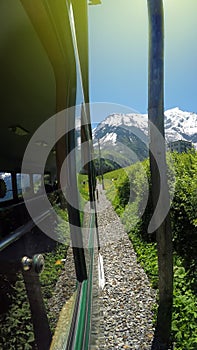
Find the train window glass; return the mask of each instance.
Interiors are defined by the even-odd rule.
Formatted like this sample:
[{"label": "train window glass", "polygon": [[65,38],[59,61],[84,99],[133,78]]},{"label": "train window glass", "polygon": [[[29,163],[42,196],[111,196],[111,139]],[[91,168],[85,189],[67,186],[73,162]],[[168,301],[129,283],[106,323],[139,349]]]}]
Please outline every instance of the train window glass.
[{"label": "train window glass", "polygon": [[5,196],[4,195],[1,199],[0,197],[0,202],[6,201],[8,200],[12,200],[13,198],[13,194],[12,181],[12,177],[11,173],[4,172],[0,172],[0,179],[3,179],[5,183],[6,187]]},{"label": "train window glass", "polygon": [[33,174],[33,179],[34,193],[36,194],[40,194],[42,193],[44,188],[43,183],[43,178],[41,174]]},{"label": "train window glass", "polygon": [[28,174],[21,173],[17,173],[16,175],[17,187],[18,197],[21,198],[22,196],[22,188],[23,190],[23,191],[27,192],[27,193],[31,191],[30,179],[30,175]]}]

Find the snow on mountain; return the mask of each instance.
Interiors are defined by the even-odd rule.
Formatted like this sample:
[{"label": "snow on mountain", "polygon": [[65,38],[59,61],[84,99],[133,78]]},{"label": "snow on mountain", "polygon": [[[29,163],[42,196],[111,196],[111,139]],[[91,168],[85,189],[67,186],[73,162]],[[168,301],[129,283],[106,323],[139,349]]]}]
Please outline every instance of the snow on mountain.
[{"label": "snow on mountain", "polygon": [[[92,123],[93,135],[93,139],[95,154],[97,156],[99,155],[98,142],[98,138],[99,140],[102,157],[118,164],[119,166],[124,167],[129,165],[134,162],[147,158],[149,150],[148,149],[148,114],[136,114],[138,113],[123,114],[113,113],[105,118],[101,123]],[[197,150],[197,114],[192,112],[182,111],[177,107],[167,110],[164,114],[165,136],[167,142],[180,140],[191,141]],[[78,131],[78,147],[80,147],[80,121],[78,120],[76,124],[76,127]]]},{"label": "snow on mountain", "polygon": [[103,128],[104,124],[108,125],[109,128],[111,126],[116,127],[120,126],[125,127],[136,127],[146,132],[146,134],[148,133],[147,122],[147,115],[140,114],[136,114],[132,113],[134,114],[114,114],[110,115],[103,121],[97,126],[96,131],[97,131],[102,128]]},{"label": "snow on mountain", "polygon": [[113,146],[115,143],[116,145],[117,135],[118,134],[111,132],[113,133],[108,133],[102,138],[102,142],[111,142]]},{"label": "snow on mountain", "polygon": [[[98,138],[100,141],[100,146],[102,154],[105,158],[110,159],[114,161],[121,166],[126,166],[136,161],[145,159],[148,155],[148,114],[138,114],[134,113],[128,114],[118,114],[114,113],[105,118],[93,131],[94,148],[98,154]],[[166,142],[181,140],[191,141],[197,149],[197,114],[191,112],[181,111],[178,107],[171,109],[167,110],[164,114],[165,134]]]},{"label": "snow on mountain", "polygon": [[166,137],[167,141],[174,141],[180,139],[188,141],[191,141],[195,146],[197,149],[197,114],[196,114],[192,112],[182,111],[178,108],[178,107],[165,111],[165,129]]},{"label": "snow on mountain", "polygon": [[100,147],[102,151],[102,155],[107,159],[114,161],[121,166],[124,167],[138,160],[142,160],[148,156],[147,137],[148,132],[147,121],[147,117],[142,115],[132,114],[113,114],[108,116],[105,120],[101,122],[93,132],[94,148],[96,151],[98,147],[98,138],[100,141]]},{"label": "snow on mountain", "polygon": [[[117,140],[117,135],[115,136],[115,129],[119,127],[129,130],[137,136],[139,136],[142,141],[146,143],[148,142],[147,136],[148,136],[148,114],[140,114],[132,113],[130,114],[113,114],[108,116],[105,120],[100,123],[94,131],[93,134],[95,138],[101,137],[100,140],[101,145],[112,140],[113,146]],[[197,114],[192,112],[182,111],[177,107],[176,108],[170,109],[165,112],[164,125],[165,123],[165,136],[167,142],[171,141],[175,141],[180,139],[192,142],[197,149]]]}]

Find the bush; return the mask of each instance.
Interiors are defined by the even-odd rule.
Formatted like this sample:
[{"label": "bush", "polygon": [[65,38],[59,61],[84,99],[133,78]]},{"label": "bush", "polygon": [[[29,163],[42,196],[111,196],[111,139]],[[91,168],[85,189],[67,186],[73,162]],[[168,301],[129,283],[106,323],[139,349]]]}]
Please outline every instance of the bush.
[{"label": "bush", "polygon": [[[23,279],[22,274],[18,273],[13,283],[10,284],[9,291],[9,300],[10,306],[9,308],[2,318],[0,334],[0,349],[11,350],[24,350],[37,349],[34,337],[30,308]],[[55,324],[53,315],[50,314],[50,308],[49,301],[53,294],[54,288],[64,266],[60,261],[66,257],[68,246],[61,244],[57,244],[55,250],[49,253],[43,254],[45,261],[45,267],[40,277],[41,288],[51,329],[54,330]],[[58,213],[62,218],[64,220],[57,229],[59,234],[68,235],[67,213],[59,208]]]},{"label": "bush", "polygon": [[[172,156],[174,162],[174,171],[172,162],[168,161],[168,172],[169,186],[171,197],[174,194],[171,206],[171,214],[173,234],[174,254],[174,295],[173,306],[172,335],[174,343],[174,350],[193,350],[197,349],[197,302],[196,294],[197,290],[197,256],[196,254],[197,244],[197,154],[195,151],[185,154],[180,154],[174,153]],[[112,202],[116,211],[120,215],[136,251],[139,261],[142,265],[150,280],[152,287],[157,288],[158,282],[158,275],[157,256],[155,240],[155,235],[147,235],[147,228],[153,212],[152,207],[151,195],[150,174],[148,161],[144,161],[142,165],[146,172],[146,177],[149,183],[149,195],[146,208],[142,216],[145,186],[144,173],[138,173],[139,164],[136,164],[127,169],[127,177],[122,176],[123,170],[115,173],[117,177],[115,191],[110,187],[110,198],[115,198]],[[174,172],[175,170],[175,189],[174,186]]]},{"label": "bush", "polygon": [[197,153],[192,152],[188,154],[174,154],[174,159],[176,162],[176,184],[175,193],[172,204],[171,209],[171,214],[173,229],[173,233],[174,247],[177,253],[184,258],[184,264],[187,270],[192,273],[193,277],[197,277],[196,267],[197,265],[197,258],[196,254],[197,244]]}]

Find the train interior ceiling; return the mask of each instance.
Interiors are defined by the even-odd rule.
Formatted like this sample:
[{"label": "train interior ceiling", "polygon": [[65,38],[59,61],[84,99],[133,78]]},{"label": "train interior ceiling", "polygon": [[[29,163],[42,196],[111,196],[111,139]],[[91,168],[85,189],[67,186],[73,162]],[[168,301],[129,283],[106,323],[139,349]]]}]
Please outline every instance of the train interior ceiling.
[{"label": "train interior ceiling", "polygon": [[[26,0],[1,0],[0,5],[1,29],[1,38],[0,42],[1,48],[0,62],[1,66],[1,113],[0,146],[1,151],[0,162],[0,214],[1,218],[0,233],[1,238],[29,219],[28,212],[22,220],[15,205],[19,204],[18,208],[26,209],[23,203],[23,195],[36,197],[44,186],[47,193],[57,189],[60,178],[61,167],[64,161],[66,152],[66,142],[64,133],[68,124],[70,129],[75,130],[75,108],[71,108],[70,114],[63,121],[58,116],[60,112],[76,105],[77,75],[77,63],[75,50],[73,42],[77,41],[78,52],[80,65],[79,69],[82,79],[84,102],[88,102],[87,7],[86,1],[80,2],[59,0],[59,2],[40,0],[33,2]],[[70,15],[73,15],[75,38],[73,41],[72,26]],[[24,157],[29,143],[34,150],[27,154],[24,162]],[[37,132],[43,124],[45,128],[44,133]],[[47,124],[50,119],[54,119],[52,124]]]},{"label": "train interior ceiling", "polygon": [[[36,1],[35,12],[31,2],[25,0],[17,1],[4,0],[0,2],[1,30],[1,108],[0,149],[1,149],[0,166],[1,180],[7,179],[7,193],[3,197],[3,188],[1,192],[0,206],[4,206],[11,203],[15,203],[21,199],[21,190],[20,177],[22,162],[27,145],[38,128],[51,117],[65,108],[75,104],[76,92],[76,73],[74,51],[72,45],[72,37],[69,26],[69,19],[65,15],[67,11],[65,1],[58,1],[58,5],[51,1]],[[52,177],[46,176],[47,182],[53,183],[57,178],[57,157],[55,147],[51,147],[45,139],[34,138],[34,149],[26,171],[22,176],[27,185],[27,190],[31,185],[35,194],[35,182],[39,180],[40,169],[34,158],[45,149],[48,154],[44,172]],[[84,5],[76,11],[76,31],[83,23],[78,15],[79,10],[83,15]],[[55,130],[48,130],[47,134],[54,138]],[[81,60],[85,62],[86,56],[81,52]],[[77,7],[74,1],[72,7]],[[82,76],[86,79],[85,72]],[[83,73],[85,67],[81,67]],[[6,203],[9,198],[10,202]]]}]

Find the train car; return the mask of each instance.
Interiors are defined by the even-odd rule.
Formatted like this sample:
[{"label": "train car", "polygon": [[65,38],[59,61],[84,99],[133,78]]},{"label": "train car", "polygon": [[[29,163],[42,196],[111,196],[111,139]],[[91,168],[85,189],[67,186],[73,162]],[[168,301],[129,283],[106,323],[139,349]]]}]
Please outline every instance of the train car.
[{"label": "train car", "polygon": [[[95,180],[92,159],[91,121],[89,108],[88,61],[88,28],[87,1],[69,0],[1,0],[0,5],[1,27],[1,87],[0,170],[0,245],[1,275],[14,276],[18,271],[22,272],[30,305],[35,338],[34,349],[89,349],[95,346],[96,332],[91,318],[97,303],[99,241],[95,205]],[[54,202],[63,210],[68,211],[70,239],[76,277],[76,288],[71,298],[71,309],[66,309],[67,321],[56,333],[53,341],[40,289],[39,276],[44,263],[41,253],[53,250],[58,240],[62,245],[66,243],[54,234],[58,218],[53,206]],[[77,138],[80,139],[82,156],[87,177],[90,203],[85,231],[83,230],[80,199],[78,188],[78,172],[76,152]],[[78,89],[83,97],[80,115],[81,129],[76,128],[77,109],[75,104]],[[3,305],[2,293],[0,301]]]}]

